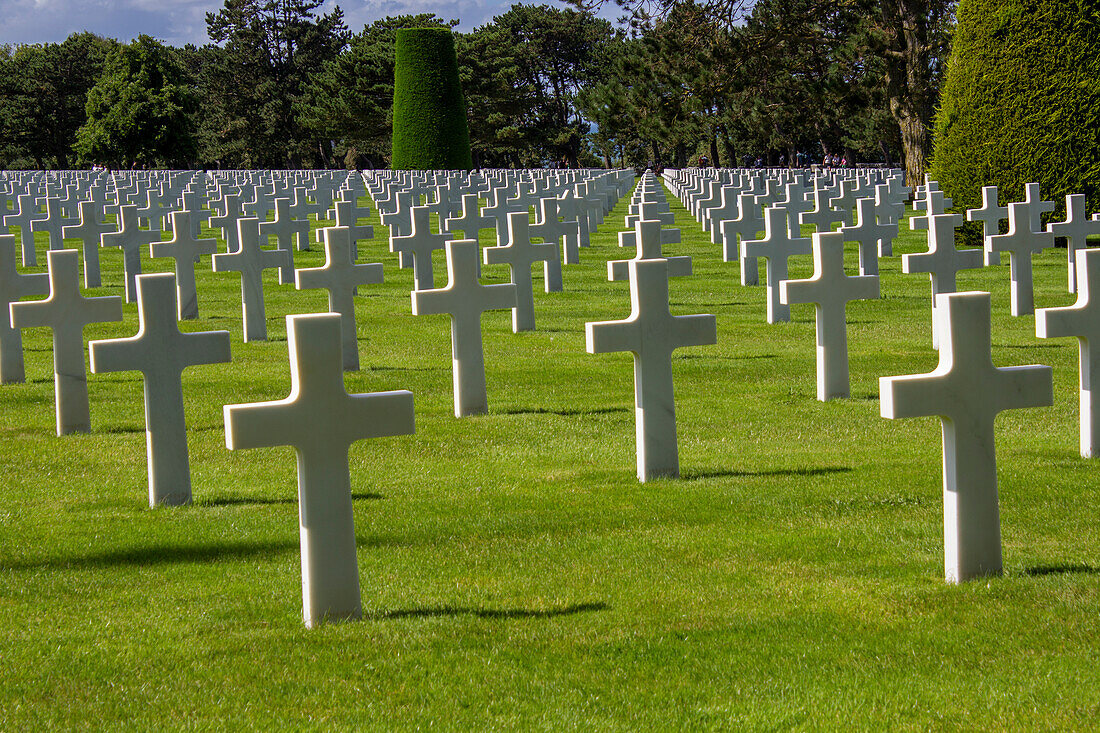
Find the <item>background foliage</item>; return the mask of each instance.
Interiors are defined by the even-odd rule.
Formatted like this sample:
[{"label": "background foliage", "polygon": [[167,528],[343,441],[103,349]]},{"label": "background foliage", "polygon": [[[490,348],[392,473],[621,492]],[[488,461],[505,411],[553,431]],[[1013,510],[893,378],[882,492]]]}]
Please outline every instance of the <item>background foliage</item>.
[{"label": "background foliage", "polygon": [[396,169],[427,170],[470,170],[472,166],[467,121],[467,111],[458,73],[453,34],[449,28],[427,27],[398,30],[395,48],[395,71],[392,167]]},{"label": "background foliage", "polygon": [[1091,0],[1070,0],[1058,3],[1034,3],[1021,0],[963,0],[959,7],[959,22],[936,122],[936,141],[932,174],[961,209],[981,206],[981,186],[998,185],[1001,201],[1022,201],[1026,182],[1039,182],[1044,197],[1062,203],[1066,194],[1085,193],[1090,211],[1100,206],[1100,49],[1100,6]]},{"label": "background foliage", "polygon": [[[717,165],[807,163],[830,153],[854,162],[904,163],[912,176],[923,175],[931,117],[953,19],[954,0],[762,0],[747,6],[742,0],[622,2],[625,22],[617,26],[591,13],[600,0],[570,8],[517,4],[479,28],[455,36],[460,75],[469,110],[468,121],[474,165],[484,166],[694,165],[702,154]],[[191,167],[384,167],[389,164],[393,90],[394,33],[401,27],[455,27],[459,21],[428,14],[385,17],[352,33],[338,7],[324,13],[321,0],[226,0],[220,11],[207,14],[208,45],[176,48],[156,44],[157,63],[185,72],[172,82],[174,94],[141,102],[147,133],[155,139],[181,138],[173,150],[136,151],[119,131],[104,135],[102,108],[78,148],[77,131],[88,119],[89,90],[109,88],[107,61],[119,43],[84,33],[57,44],[0,46],[0,167],[69,167],[81,162],[125,167],[171,161]],[[132,41],[138,55],[153,53],[152,38]]]}]

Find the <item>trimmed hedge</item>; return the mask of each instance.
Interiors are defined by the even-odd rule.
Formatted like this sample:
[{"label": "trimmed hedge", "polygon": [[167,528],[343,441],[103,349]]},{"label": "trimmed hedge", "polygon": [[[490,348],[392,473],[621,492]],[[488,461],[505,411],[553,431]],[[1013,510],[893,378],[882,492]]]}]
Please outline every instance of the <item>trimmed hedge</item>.
[{"label": "trimmed hedge", "polygon": [[1085,193],[1091,212],[1100,207],[1100,3],[1095,0],[959,0],[957,26],[936,119],[931,174],[954,200],[957,211],[980,206],[982,185],[998,185],[1001,203],[1023,200],[1025,182],[1039,181],[1044,199],[1055,201],[1062,212],[1065,194]]},{"label": "trimmed hedge", "polygon": [[391,168],[396,169],[429,170],[468,170],[473,168],[464,97],[460,85],[453,33],[447,28],[398,29],[396,34],[392,150]]}]

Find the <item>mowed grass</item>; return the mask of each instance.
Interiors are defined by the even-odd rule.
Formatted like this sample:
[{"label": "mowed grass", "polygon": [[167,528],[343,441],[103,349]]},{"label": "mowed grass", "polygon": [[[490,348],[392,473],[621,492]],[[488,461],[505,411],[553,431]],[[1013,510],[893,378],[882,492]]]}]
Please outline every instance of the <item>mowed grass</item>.
[{"label": "mowed grass", "polygon": [[[200,319],[183,330],[229,329],[233,339],[232,364],[194,367],[184,374],[194,506],[148,509],[142,383],[138,373],[89,375],[93,433],[55,437],[50,334],[43,328],[24,332],[27,384],[0,386],[0,728],[191,729],[736,729],[1093,728],[1100,722],[1096,641],[1100,634],[1100,471],[1078,455],[1077,345],[1071,339],[1037,340],[1032,317],[1010,317],[1008,265],[961,273],[958,288],[993,292],[993,361],[999,366],[1040,363],[1054,366],[1055,406],[1001,414],[996,430],[1006,576],[953,587],[943,582],[940,427],[935,417],[892,422],[879,417],[878,377],[931,371],[928,276],[901,274],[899,254],[924,250],[925,234],[907,228],[882,266],[882,299],[848,306],[852,398],[825,404],[816,401],[813,306],[794,306],[791,324],[767,325],[763,288],[740,286],[736,269],[670,195],[684,239],[666,251],[694,256],[695,275],[669,284],[673,314],[714,313],[718,320],[718,345],[679,350],[674,357],[682,479],[639,484],[635,476],[632,366],[629,354],[587,355],[583,323],[629,315],[629,285],[607,282],[605,261],[631,254],[615,246],[627,202],[624,197],[565,276],[565,293],[545,294],[536,280],[536,332],[513,335],[507,310],[483,318],[490,415],[453,418],[448,318],[410,315],[411,270],[399,270],[380,226],[359,259],[386,263],[386,283],[361,288],[356,307],[362,370],[345,377],[350,393],[407,388],[415,394],[416,435],[358,442],[349,452],[364,620],[307,630],[302,625],[294,450],[286,448],[231,452],[225,449],[222,405],[284,398],[289,391],[285,315],[325,310],[324,291],[297,291],[265,273],[269,342],[243,344],[238,276],[211,273],[208,257],[198,267]],[[1067,306],[1065,250],[1036,258],[1036,304]],[[126,305],[124,322],[88,327],[87,338],[129,337],[137,330],[136,306]],[[105,248],[103,295],[122,294],[121,253]],[[320,247],[294,255],[298,268],[322,264]],[[811,274],[810,257],[792,261],[792,278]],[[144,260],[145,271],[169,270],[172,262]],[[492,266],[485,280],[507,281],[506,268]],[[447,279],[439,253],[435,282]]]}]

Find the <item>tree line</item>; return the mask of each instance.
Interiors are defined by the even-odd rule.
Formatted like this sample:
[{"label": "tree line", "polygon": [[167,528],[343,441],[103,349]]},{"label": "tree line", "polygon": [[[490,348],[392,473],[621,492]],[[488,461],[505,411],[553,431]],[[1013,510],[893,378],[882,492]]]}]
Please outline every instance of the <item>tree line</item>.
[{"label": "tree line", "polygon": [[[929,132],[954,18],[954,0],[617,0],[626,21],[618,26],[591,13],[602,0],[574,0],[576,8],[518,4],[470,33],[455,33],[475,165],[485,167],[690,165],[704,158],[717,165],[794,163],[836,153],[850,160],[905,165],[911,177],[922,174],[929,151]],[[339,8],[323,13],[321,0],[229,0],[207,17],[208,45],[172,47],[144,35],[127,44],[85,32],[56,43],[0,46],[0,165],[10,168],[65,168],[85,165],[249,168],[386,167],[389,153],[395,31],[403,27],[455,27],[459,22],[427,14],[386,17],[351,33]]]}]

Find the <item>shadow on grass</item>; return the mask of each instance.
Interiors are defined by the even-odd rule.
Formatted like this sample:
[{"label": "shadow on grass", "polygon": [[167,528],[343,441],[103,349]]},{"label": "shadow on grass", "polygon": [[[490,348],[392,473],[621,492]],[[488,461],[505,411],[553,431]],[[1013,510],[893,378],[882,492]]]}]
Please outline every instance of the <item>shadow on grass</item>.
[{"label": "shadow on grass", "polygon": [[777,354],[734,355],[691,354],[674,354],[672,358],[675,360],[686,359],[725,360],[757,360],[778,358]]},{"label": "shadow on grass", "polygon": [[497,411],[497,414],[518,415],[530,415],[551,414],[565,417],[591,415],[622,413],[629,412],[629,408],[623,407],[581,408],[572,408],[554,409],[542,407],[535,408],[508,408]]},{"label": "shadow on grass", "polygon": [[719,302],[670,302],[670,307],[686,307],[690,306],[701,307],[726,307],[744,305],[747,303],[741,301]]},{"label": "shadow on grass", "polygon": [[[298,501],[297,497],[287,498],[243,497],[221,497],[195,502],[196,506],[211,506],[215,507],[228,506],[246,506],[251,505],[255,506],[274,505],[296,505]],[[383,500],[386,496],[376,493],[356,493],[352,492],[352,501],[365,500],[363,501]]]},{"label": "shadow on grass", "polygon": [[1100,568],[1085,564],[1057,564],[1053,565],[1034,566],[1023,569],[1023,574],[1028,576],[1037,577],[1052,575],[1077,574],[1096,574],[1100,573]]},{"label": "shadow on grass", "polygon": [[451,367],[422,367],[400,366],[376,365],[367,365],[364,370],[371,371],[400,371],[404,372],[417,371],[450,371]]},{"label": "shadow on grass", "polygon": [[1008,344],[994,345],[993,348],[1020,349],[1057,349],[1070,344],[1052,343],[1036,343],[1034,344]]},{"label": "shadow on grass", "polygon": [[681,474],[681,480],[697,480],[710,478],[741,477],[771,477],[794,476],[819,476],[829,474],[851,472],[851,467],[832,467],[801,468],[793,469],[778,469],[759,471],[722,470],[706,471],[686,471]]},{"label": "shadow on grass", "polygon": [[197,546],[164,546],[140,547],[95,553],[80,557],[56,557],[39,560],[17,561],[0,565],[0,569],[9,570],[50,569],[93,569],[126,566],[151,566],[169,564],[209,562],[221,561],[259,556],[273,556],[299,550],[299,541],[273,542],[260,543],[226,542]]},{"label": "shadow on grass", "polygon": [[490,609],[454,606],[446,606],[427,608],[400,609],[363,615],[365,619],[380,620],[411,618],[453,617],[468,615],[486,619],[545,619],[606,610],[610,607],[605,602],[574,604],[561,607],[542,610],[520,609]]}]

